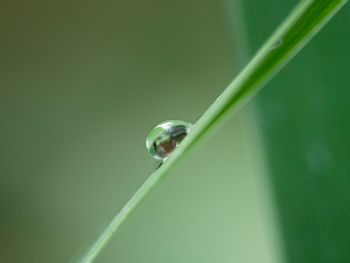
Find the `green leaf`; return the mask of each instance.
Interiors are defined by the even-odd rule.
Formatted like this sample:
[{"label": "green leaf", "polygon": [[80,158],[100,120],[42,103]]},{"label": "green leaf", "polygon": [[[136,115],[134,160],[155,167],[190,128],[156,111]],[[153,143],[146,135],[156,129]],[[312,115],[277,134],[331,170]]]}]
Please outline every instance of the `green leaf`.
[{"label": "green leaf", "polygon": [[[349,209],[350,191],[350,164],[349,159],[350,139],[350,105],[348,99],[350,95],[349,57],[350,36],[349,31],[349,6],[348,4],[314,41],[304,49],[302,55],[295,60],[269,84],[269,88],[260,93],[255,101],[257,108],[256,114],[259,121],[264,142],[270,182],[276,205],[285,255],[289,263],[312,262],[324,263],[329,262],[350,262],[350,252],[348,246],[350,239],[350,216]],[[278,15],[267,16],[261,22],[261,9],[266,8],[270,14],[275,14],[293,4],[294,0],[284,1],[282,8],[279,0],[255,1],[241,1],[246,15],[252,17],[247,26],[249,43],[257,48],[267,30],[278,22]]]},{"label": "green leaf", "polygon": [[194,125],[192,131],[183,141],[180,145],[163,164],[160,168],[153,172],[140,188],[136,192],[92,245],[88,249],[79,261],[83,263],[92,262],[101,251],[115,232],[152,189],[184,156],[204,139],[210,132],[219,127],[225,120],[229,119],[236,110],[243,105],[295,55],[323,26],[346,2],[346,0],[302,0],[271,37],[266,42],[247,65],[236,78],[224,91],[219,97],[199,119]]}]

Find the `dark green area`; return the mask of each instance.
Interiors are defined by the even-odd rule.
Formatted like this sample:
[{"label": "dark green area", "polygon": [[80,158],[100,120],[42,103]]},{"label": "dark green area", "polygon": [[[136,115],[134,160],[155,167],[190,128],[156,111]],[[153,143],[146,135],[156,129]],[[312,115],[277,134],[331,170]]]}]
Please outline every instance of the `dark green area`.
[{"label": "dark green area", "polygon": [[[350,77],[349,73],[350,57],[349,49],[350,43],[350,25],[349,6],[346,6],[311,42],[281,73],[276,76],[258,96],[258,119],[263,131],[264,142],[280,219],[288,262],[294,263],[313,262],[348,262],[350,258],[350,152],[350,105],[349,101],[350,91]],[[248,30],[248,39],[253,53],[294,5],[296,1],[270,1],[242,1]]]}]

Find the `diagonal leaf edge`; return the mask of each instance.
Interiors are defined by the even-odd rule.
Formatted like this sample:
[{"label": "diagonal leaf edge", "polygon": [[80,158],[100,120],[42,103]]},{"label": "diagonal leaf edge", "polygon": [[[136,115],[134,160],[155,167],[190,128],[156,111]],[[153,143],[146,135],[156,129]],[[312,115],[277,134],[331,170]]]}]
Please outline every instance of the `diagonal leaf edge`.
[{"label": "diagonal leaf edge", "polygon": [[[176,149],[162,166],[151,174],[104,230],[91,246],[87,249],[78,262],[85,263],[92,262],[97,256],[110,239],[114,233],[159,181],[174,168],[176,164],[206,136],[211,132],[216,129],[236,111],[254,96],[259,89],[265,84],[304,47],[307,42],[334,16],[348,0],[302,0],[280,26],[259,50],[252,59],[236,78],[224,91],[194,125],[190,133],[182,142],[180,146]],[[281,45],[276,48],[274,44],[281,40]]]}]

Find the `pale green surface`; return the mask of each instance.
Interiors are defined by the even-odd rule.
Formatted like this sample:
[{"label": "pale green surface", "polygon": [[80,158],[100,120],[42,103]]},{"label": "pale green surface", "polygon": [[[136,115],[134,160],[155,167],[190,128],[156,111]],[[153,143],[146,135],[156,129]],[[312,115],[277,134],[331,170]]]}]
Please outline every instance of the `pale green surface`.
[{"label": "pale green surface", "polygon": [[[266,178],[262,173],[256,159],[260,156],[256,149],[247,144],[247,139],[252,137],[246,132],[250,125],[236,117],[233,122],[229,124],[199,151],[195,151],[168,177],[164,178],[160,184],[125,223],[95,262],[161,262],[166,261],[171,263],[182,262],[202,262],[209,263],[214,261],[225,262],[237,261],[277,263],[281,262],[273,208],[269,206],[271,201],[266,185]],[[220,155],[225,147],[229,147],[233,151],[224,155]],[[210,164],[205,164],[202,160],[211,160]],[[226,141],[219,138],[231,138]]]},{"label": "pale green surface", "polygon": [[[92,262],[108,241],[112,235],[142,200],[158,182],[188,150],[194,146],[210,129],[218,125],[223,116],[244,103],[261,85],[265,83],[295,55],[322,27],[341,7],[347,0],[338,0],[330,1],[311,0],[301,2],[288,17],[231,84],[198,120],[193,126],[189,135],[185,138],[181,144],[157,170],[150,175],[145,182],[135,193],[87,251],[83,256],[79,262]],[[276,46],[276,43],[280,41],[284,44]]]},{"label": "pale green surface", "polygon": [[[227,9],[215,1],[200,2],[191,0],[171,2],[123,1],[44,1],[4,0],[1,9],[1,48],[0,108],[1,128],[0,169],[1,173],[0,262],[13,262],[54,263],[69,262],[103,227],[130,196],[156,165],[145,149],[144,141],[151,126],[161,120],[172,118],[195,121],[229,82],[237,68],[236,42],[226,19]],[[245,109],[197,151],[194,151],[145,201],[121,228],[96,262],[150,263],[275,262],[280,262],[280,242],[268,180],[261,157],[260,144],[253,121],[248,120]],[[254,0],[251,7],[254,18],[269,16],[277,18],[271,27],[258,22],[254,35],[262,37],[253,46],[260,45],[288,12],[289,8],[278,10],[279,5],[286,6],[281,2],[275,2],[270,12],[262,12]],[[343,35],[348,33],[348,25],[338,21],[337,27],[343,29]],[[315,60],[319,55],[303,53],[305,60]],[[320,34],[323,39],[329,38],[328,34]],[[322,65],[322,55],[316,62]]]},{"label": "pale green surface", "polygon": [[[0,11],[4,21],[1,25],[2,40],[0,115],[2,124],[1,128],[0,167],[1,173],[0,262],[60,263],[69,261],[92,240],[157,165],[145,148],[145,139],[151,127],[159,121],[172,118],[195,121],[230,81],[237,68],[234,43],[227,25],[226,14],[219,2],[202,2],[199,11],[197,1],[185,1],[153,3],[142,1],[24,1],[5,1]],[[163,187],[150,196],[110,242],[97,262],[148,263],[167,262],[212,263],[214,258],[223,261],[272,262],[274,248],[269,241],[271,236],[266,227],[270,222],[259,186],[254,178],[262,179],[260,174],[248,173],[256,163],[248,152],[241,154],[250,134],[236,118],[200,151],[194,155],[197,161],[189,159],[187,164],[163,181]],[[242,232],[248,237],[242,241]]]}]

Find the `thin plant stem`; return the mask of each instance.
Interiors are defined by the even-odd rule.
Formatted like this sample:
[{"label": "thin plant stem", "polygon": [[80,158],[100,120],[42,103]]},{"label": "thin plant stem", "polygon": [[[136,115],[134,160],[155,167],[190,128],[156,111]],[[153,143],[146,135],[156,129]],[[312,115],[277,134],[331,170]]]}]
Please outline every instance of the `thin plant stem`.
[{"label": "thin plant stem", "polygon": [[78,261],[81,263],[88,263],[92,262],[106,245],[116,231],[147,195],[154,187],[185,155],[202,141],[204,137],[217,128],[243,105],[287,63],[292,58],[301,50],[304,46],[333,16],[348,0],[302,0],[295,8],[275,32],[266,42],[246,66],[200,118],[194,125],[189,135],[183,140],[179,146],[162,165],[157,170],[152,173],[102,232],[99,236],[86,251]]}]

